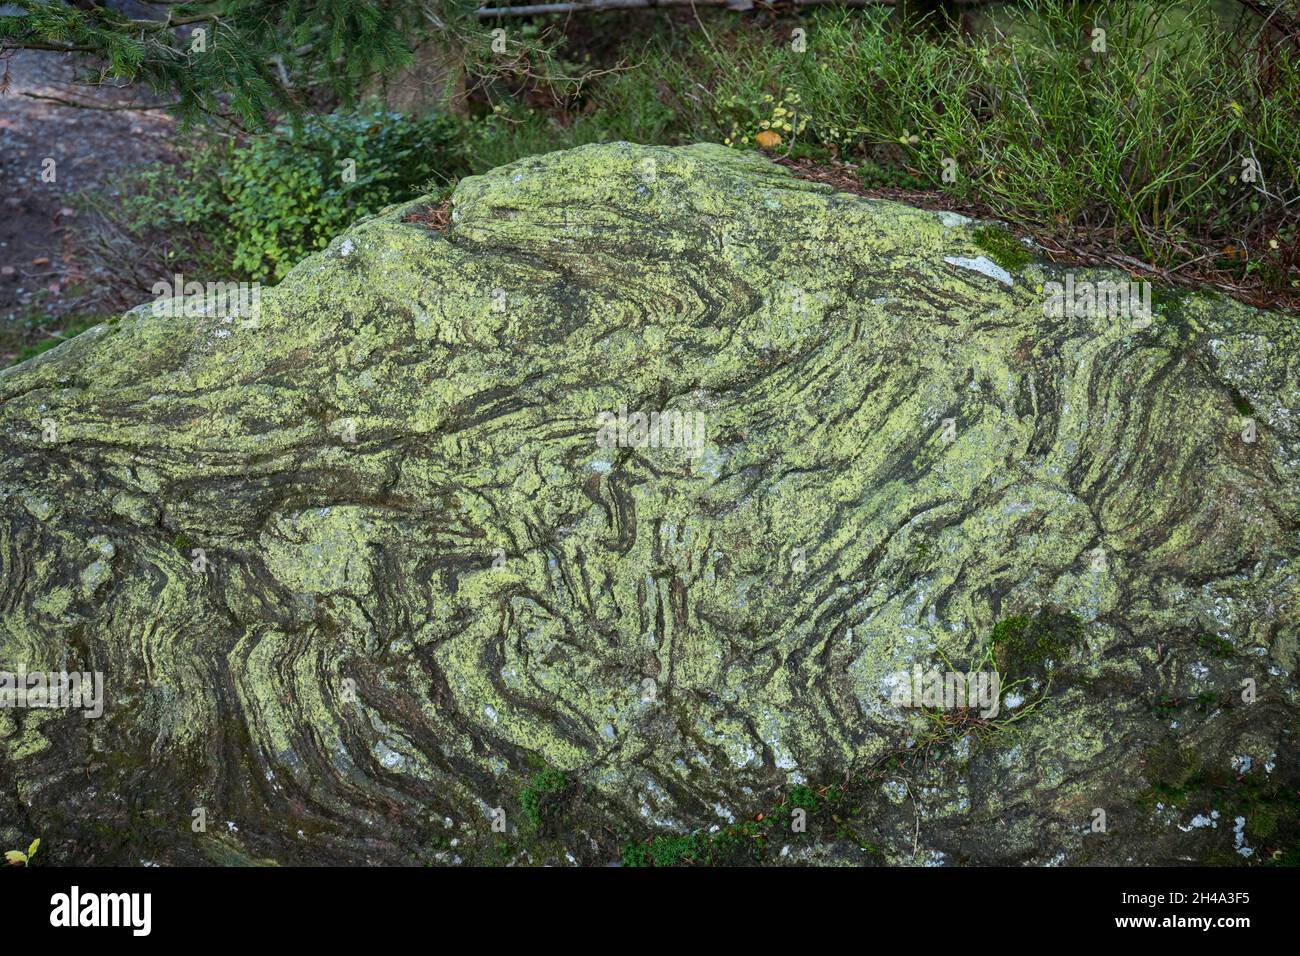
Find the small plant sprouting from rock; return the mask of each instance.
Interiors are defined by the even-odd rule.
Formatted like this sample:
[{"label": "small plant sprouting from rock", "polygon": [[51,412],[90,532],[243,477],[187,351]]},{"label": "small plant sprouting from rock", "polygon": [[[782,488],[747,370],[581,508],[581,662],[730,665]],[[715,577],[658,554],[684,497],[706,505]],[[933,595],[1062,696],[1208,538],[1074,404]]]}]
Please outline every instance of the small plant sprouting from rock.
[{"label": "small plant sprouting from rock", "polygon": [[648,841],[627,843],[619,851],[624,866],[637,867],[704,866],[759,862],[764,858],[767,847],[767,832],[776,824],[776,817],[759,815],[759,819],[727,826],[715,832],[703,832],[679,836],[659,836]]},{"label": "small plant sprouting from rock", "polygon": [[5,859],[10,865],[27,867],[31,865],[31,861],[35,856],[39,847],[41,842],[40,838],[36,838],[31,843],[25,852],[18,850],[10,850],[5,853]]},{"label": "small plant sprouting from rock", "polygon": [[[1043,609],[1033,616],[1015,615],[1003,619],[995,625],[979,662],[966,670],[974,672],[992,670],[996,675],[999,713],[1009,697],[1033,698],[1027,702],[1015,705],[1013,714],[998,717],[986,716],[973,707],[926,709],[921,712],[931,725],[918,742],[923,749],[938,744],[950,744],[968,735],[978,738],[1004,730],[1032,714],[1049,696],[1054,675],[1060,663],[1082,636],[1082,623],[1072,615]],[[940,650],[939,654],[950,671],[962,671]],[[1024,687],[1027,693],[1019,693],[1017,689]]]},{"label": "small plant sprouting from rock", "polygon": [[792,789],[786,800],[787,804],[792,807],[813,811],[822,805],[823,797],[814,789],[805,785],[798,785]]}]

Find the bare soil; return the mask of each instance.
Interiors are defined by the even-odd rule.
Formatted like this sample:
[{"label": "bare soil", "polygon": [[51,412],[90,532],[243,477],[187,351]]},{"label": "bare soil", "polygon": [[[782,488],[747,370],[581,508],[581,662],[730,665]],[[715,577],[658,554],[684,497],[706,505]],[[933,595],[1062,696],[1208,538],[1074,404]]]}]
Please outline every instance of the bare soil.
[{"label": "bare soil", "polygon": [[[107,279],[79,256],[77,239],[80,229],[74,196],[81,190],[102,189],[111,197],[119,195],[117,184],[123,172],[170,155],[175,122],[163,112],[126,107],[152,105],[148,96],[139,90],[79,84],[77,69],[70,55],[44,51],[17,51],[0,60],[0,182],[0,367],[11,361],[18,348],[52,334],[68,316],[95,311],[95,303]],[[63,105],[55,99],[96,105],[98,109]]]}]

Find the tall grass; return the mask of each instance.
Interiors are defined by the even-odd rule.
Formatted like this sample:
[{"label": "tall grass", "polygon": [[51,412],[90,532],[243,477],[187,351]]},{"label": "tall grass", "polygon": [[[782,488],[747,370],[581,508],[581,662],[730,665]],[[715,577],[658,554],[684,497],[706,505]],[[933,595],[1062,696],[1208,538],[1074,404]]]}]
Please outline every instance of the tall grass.
[{"label": "tall grass", "polygon": [[[988,205],[1001,215],[1095,236],[1162,266],[1188,261],[1207,246],[1234,245],[1232,253],[1290,283],[1286,262],[1300,236],[1300,54],[1285,42],[1269,48],[1255,42],[1256,26],[1226,24],[1208,1],[1093,4],[1042,0],[1006,9],[993,28],[961,36],[905,35],[891,28],[887,10],[823,10],[800,21],[807,34],[806,52],[796,52],[786,33],[729,21],[655,41],[630,55],[630,67],[590,84],[568,110],[545,112],[501,105],[468,137],[471,164],[482,169],[533,152],[613,138],[661,144],[713,140],[754,149],[756,134],[771,128],[782,138],[774,153],[849,159],[887,180],[934,188]],[[1105,29],[1104,51],[1094,49],[1094,28]],[[945,160],[955,160],[956,180],[944,181]],[[1254,182],[1242,181],[1247,160],[1259,170]]]}]

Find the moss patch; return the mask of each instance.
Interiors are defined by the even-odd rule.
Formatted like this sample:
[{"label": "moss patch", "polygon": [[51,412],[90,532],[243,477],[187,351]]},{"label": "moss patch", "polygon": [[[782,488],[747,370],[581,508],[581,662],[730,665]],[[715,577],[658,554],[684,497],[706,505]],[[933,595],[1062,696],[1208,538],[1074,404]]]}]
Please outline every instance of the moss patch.
[{"label": "moss patch", "polygon": [[990,639],[1000,672],[1008,682],[1032,677],[1049,678],[1072,649],[1082,642],[1082,623],[1072,615],[1044,608],[1032,616],[1017,615],[1005,618],[995,625]]},{"label": "moss patch", "polygon": [[567,774],[553,768],[545,768],[534,775],[521,792],[519,800],[526,828],[530,830],[539,830],[562,814],[571,786]]},{"label": "moss patch", "polygon": [[1215,634],[1206,632],[1197,639],[1198,645],[1217,658],[1230,658],[1235,652],[1235,648],[1231,642]]},{"label": "moss patch", "polygon": [[1018,271],[1033,261],[1034,256],[1028,248],[1005,229],[995,226],[981,226],[972,231],[972,241],[1000,266],[1010,272]]},{"label": "moss patch", "polygon": [[793,811],[797,809],[806,812],[805,820],[811,822],[815,813],[820,813],[828,819],[820,821],[829,834],[840,830],[842,822],[831,810],[846,796],[841,788],[832,786],[816,789],[803,784],[793,788],[781,802],[769,812],[755,814],[751,820],[730,824],[715,831],[659,836],[643,841],[630,841],[623,844],[619,853],[625,866],[711,866],[746,865],[764,861],[778,835],[792,839],[806,837],[812,829],[797,831],[792,829]]}]

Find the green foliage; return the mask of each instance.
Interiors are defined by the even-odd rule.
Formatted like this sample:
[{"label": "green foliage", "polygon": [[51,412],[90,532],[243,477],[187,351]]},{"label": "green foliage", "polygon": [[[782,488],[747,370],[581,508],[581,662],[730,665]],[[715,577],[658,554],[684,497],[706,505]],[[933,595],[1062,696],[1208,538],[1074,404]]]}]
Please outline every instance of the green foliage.
[{"label": "green foliage", "polygon": [[[314,115],[298,129],[280,129],[278,135],[259,137],[246,147],[235,151],[219,184],[228,207],[228,221],[236,239],[233,267],[255,279],[278,279],[308,253],[324,247],[330,239],[357,218],[389,204],[418,194],[430,179],[446,172],[455,125],[444,118],[411,119],[396,113],[374,113]],[[347,162],[355,163],[355,182],[346,182],[343,171]]]},{"label": "green foliage", "polygon": [[[548,22],[509,31],[506,53],[492,53],[487,24],[472,24],[454,2],[441,42],[459,51],[450,61],[475,91],[470,104],[480,115],[434,134],[438,155],[430,174],[444,181],[548,150],[615,140],[670,144],[710,140],[754,150],[758,133],[777,133],[776,155],[851,161],[864,185],[938,190],[989,206],[995,214],[1057,233],[1105,231],[1104,239],[1159,265],[1214,259],[1223,248],[1250,249],[1250,255],[1219,263],[1240,275],[1261,270],[1271,283],[1300,287],[1286,263],[1300,233],[1293,212],[1300,194],[1300,52],[1284,42],[1262,59],[1254,50],[1257,24],[1227,21],[1209,0],[1170,4],[1139,0],[1107,13],[1105,53],[1091,49],[1088,6],[1059,0],[1001,7],[972,32],[898,32],[887,10],[822,10],[799,18],[809,37],[803,54],[742,17],[719,16],[704,30],[661,29],[663,20],[631,33],[615,66],[604,71],[566,61],[562,32]],[[327,161],[342,159],[349,132],[329,120],[310,120],[306,131],[282,130],[275,136],[315,143],[314,158],[300,158],[261,139],[236,150],[210,149],[186,172],[195,185],[185,198],[165,195],[149,216],[168,209],[201,235],[179,251],[237,262],[248,278],[274,278],[343,223],[386,200],[370,191],[404,199],[400,183],[363,180],[369,173],[359,157],[355,189],[345,192]],[[331,51],[341,52],[345,77],[354,55],[378,73],[405,62],[404,48],[359,53],[372,39],[404,43],[419,32],[404,1],[365,10],[350,0],[281,5],[229,0],[220,27],[237,47],[255,11],[262,11],[250,57],[274,47],[296,85],[321,81],[310,65]],[[42,36],[70,44],[82,29],[104,29],[110,15],[39,2]],[[116,55],[124,74],[148,81],[158,41],[147,27],[135,27],[147,50],[137,68],[127,42]],[[250,103],[263,103],[254,89],[217,77],[187,78],[189,68],[213,69],[213,64],[187,53],[175,83],[224,83]],[[1028,255],[1011,238],[984,235],[991,256],[1005,265]],[[257,68],[274,101],[280,72],[264,64]],[[1259,161],[1259,182],[1242,182],[1243,157]],[[296,58],[276,36],[280,26],[293,43],[313,48]],[[382,177],[403,177],[404,167],[381,161]],[[956,179],[943,179],[945,159],[956,160]],[[0,31],[19,31],[24,18],[7,18]],[[199,17],[210,5],[190,5]]]},{"label": "green foliage", "polygon": [[623,864],[630,867],[643,867],[648,866],[667,867],[707,862],[709,840],[704,833],[685,836],[661,836],[644,843],[628,843],[621,849],[621,857]]},{"label": "green foliage", "polygon": [[[417,0],[304,0],[292,3],[257,0],[200,0],[154,10],[144,19],[132,19],[98,4],[85,9],[57,0],[18,0],[19,16],[0,17],[0,49],[25,48],[69,51],[100,67],[86,73],[91,82],[122,80],[141,83],[167,96],[175,112],[188,121],[210,112],[257,128],[267,124],[270,114],[298,108],[304,88],[325,87],[344,102],[351,102],[368,77],[391,72],[411,62],[410,45],[426,32],[425,4]],[[196,30],[206,31],[200,41]]]},{"label": "green foliage", "polygon": [[621,847],[620,856],[625,866],[639,867],[707,866],[752,863],[762,860],[767,848],[766,832],[773,825],[774,817],[768,817],[761,821],[747,821],[737,824],[731,824],[714,832],[703,832],[687,835],[659,836],[644,842],[628,842]]},{"label": "green foliage", "polygon": [[[1233,656],[1235,649],[1231,642],[1215,634],[1207,632],[1199,637],[1197,643],[1209,653],[1218,658],[1227,658]],[[1241,414],[1249,414],[1247,411]]]},{"label": "green foliage", "polygon": [[154,167],[139,174],[134,198],[124,205],[122,213],[131,232],[142,236],[159,230],[188,232],[185,257],[249,280],[276,281],[305,256],[321,248],[358,218],[423,193],[432,180],[440,182],[459,173],[460,161],[454,146],[457,124],[447,117],[413,117],[371,109],[363,112],[317,115],[251,139],[247,144],[200,147],[186,161],[182,186],[168,167]]},{"label": "green foliage", "polygon": [[914,175],[901,166],[878,162],[869,158],[862,158],[857,167],[857,175],[863,186],[870,188],[882,187],[917,190],[925,188],[926,183],[921,177]]},{"label": "green foliage", "polygon": [[[803,809],[810,815],[820,811],[828,811],[845,796],[840,787],[832,786],[817,789],[804,785],[796,785],[773,812],[757,814],[754,819],[730,824],[713,831],[682,835],[658,836],[646,841],[625,843],[619,852],[625,866],[636,866],[743,865],[761,861],[767,853],[770,835],[779,828],[789,828],[793,808]],[[840,823],[838,816],[833,818],[836,823]]]},{"label": "green foliage", "polygon": [[16,850],[6,851],[5,856],[6,861],[11,865],[20,866],[30,866],[32,860],[35,856],[42,840],[38,838],[33,840],[26,851]]},{"label": "green foliage", "polygon": [[519,801],[527,828],[533,830],[539,829],[544,823],[555,816],[564,803],[564,797],[569,789],[569,781],[566,774],[549,766],[535,774],[521,792]]},{"label": "green foliage", "polygon": [[1170,802],[1179,803],[1184,801],[1187,788],[1196,775],[1199,765],[1198,759],[1194,751],[1188,748],[1180,748],[1170,741],[1164,741],[1148,750],[1144,756],[1145,769],[1148,782],[1155,791],[1167,797]]},{"label": "green foliage", "polygon": [[792,789],[787,798],[787,803],[792,807],[800,808],[811,811],[816,809],[821,805],[822,799],[816,791],[804,785],[799,785]]}]

